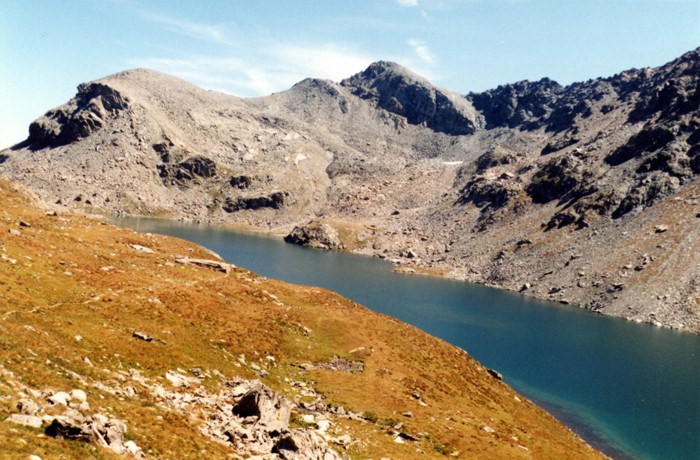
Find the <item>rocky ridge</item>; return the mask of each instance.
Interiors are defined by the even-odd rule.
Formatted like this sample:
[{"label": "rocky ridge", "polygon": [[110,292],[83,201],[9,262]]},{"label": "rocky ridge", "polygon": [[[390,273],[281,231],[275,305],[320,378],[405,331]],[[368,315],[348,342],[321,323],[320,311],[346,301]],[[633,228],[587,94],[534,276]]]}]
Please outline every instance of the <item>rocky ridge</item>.
[{"label": "rocky ridge", "polygon": [[27,141],[0,153],[0,175],[25,183],[48,201],[96,212],[158,215],[242,226],[287,236],[289,242],[376,255],[417,270],[495,286],[638,321],[700,333],[700,249],[697,236],[700,211],[700,48],[657,68],[637,69],[564,87],[548,79],[521,82],[462,96],[437,87],[395,63],[379,62],[340,83],[307,78],[287,91],[256,99],[242,99],[202,90],[174,78],[146,70],[131,70],[80,87],[76,98],[32,123]]}]

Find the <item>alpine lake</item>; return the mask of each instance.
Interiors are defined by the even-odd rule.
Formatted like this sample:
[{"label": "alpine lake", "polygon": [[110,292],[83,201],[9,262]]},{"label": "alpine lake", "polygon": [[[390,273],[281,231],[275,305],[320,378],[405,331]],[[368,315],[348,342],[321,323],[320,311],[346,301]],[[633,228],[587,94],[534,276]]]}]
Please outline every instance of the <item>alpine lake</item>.
[{"label": "alpine lake", "polygon": [[198,243],[220,254],[226,261],[268,277],[298,284],[317,286],[333,290],[375,311],[393,316],[463,349],[486,366],[501,373],[506,383],[551,413],[589,443],[615,459],[700,459],[700,336],[599,315],[575,307],[538,301],[510,292],[442,278],[392,273],[393,265],[380,259],[343,253],[305,248],[285,243],[277,237],[237,232],[219,227],[145,218],[121,218],[113,220],[115,224],[143,232],[170,235]]}]

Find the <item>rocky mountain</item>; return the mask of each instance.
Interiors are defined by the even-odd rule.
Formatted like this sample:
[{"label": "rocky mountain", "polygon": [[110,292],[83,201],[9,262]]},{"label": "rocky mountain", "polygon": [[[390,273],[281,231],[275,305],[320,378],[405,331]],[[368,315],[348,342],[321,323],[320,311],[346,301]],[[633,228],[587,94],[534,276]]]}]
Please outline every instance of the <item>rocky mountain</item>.
[{"label": "rocky mountain", "polygon": [[154,215],[214,222],[272,232],[299,244],[371,254],[392,260],[408,271],[430,273],[491,285],[638,321],[700,333],[700,181],[700,52],[698,48],[661,67],[629,70],[613,76],[562,86],[548,79],[505,85],[485,92],[459,95],[438,87],[395,63],[379,62],[340,83],[310,78],[283,92],[260,98],[243,99],[200,89],[175,78],[147,70],[131,70],[80,86],[75,98],[32,123],[27,141],[0,153],[0,175],[25,184],[49,202],[94,212]]},{"label": "rocky mountain", "polygon": [[67,213],[59,207],[44,208],[22,187],[0,179],[0,285],[3,291],[0,306],[0,454],[3,458],[86,459],[150,458],[157,459],[271,459],[420,458],[604,458],[544,411],[518,394],[464,351],[384,315],[380,315],[328,291],[274,281],[227,263],[206,249],[176,238],[142,234],[108,225],[101,218]]}]

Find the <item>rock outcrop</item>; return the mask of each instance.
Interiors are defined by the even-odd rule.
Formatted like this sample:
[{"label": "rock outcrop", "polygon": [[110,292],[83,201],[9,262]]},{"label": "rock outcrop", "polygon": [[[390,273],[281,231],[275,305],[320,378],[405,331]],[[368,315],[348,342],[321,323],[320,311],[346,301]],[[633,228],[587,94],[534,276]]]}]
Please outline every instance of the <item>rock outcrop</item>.
[{"label": "rock outcrop", "polygon": [[283,239],[289,243],[307,246],[316,248],[338,250],[344,249],[344,246],[340,240],[337,231],[330,225],[326,223],[320,223],[316,222],[307,225],[297,226],[287,235]]},{"label": "rock outcrop", "polygon": [[[105,447],[114,453],[140,459],[145,457],[143,451],[132,441],[126,439],[127,425],[124,421],[98,413],[86,415],[90,410],[85,391],[78,389],[74,389],[69,393],[48,389],[41,391],[26,388],[25,390],[32,395],[18,401],[16,408],[19,412],[10,414],[7,421],[16,424],[36,428],[42,428],[47,436],[73,441],[79,441]],[[58,415],[55,415],[55,408],[59,408]]]},{"label": "rock outcrop", "polygon": [[29,138],[23,144],[33,150],[49,147],[56,147],[67,144],[89,136],[103,127],[109,119],[118,116],[120,112],[130,107],[127,98],[110,86],[99,83],[79,84],[77,97],[68,105],[48,112],[29,126]]},{"label": "rock outcrop", "polygon": [[240,197],[234,198],[227,198],[221,209],[227,212],[231,213],[243,210],[257,210],[263,208],[281,209],[289,198],[289,193],[285,192],[274,192],[267,196]]}]

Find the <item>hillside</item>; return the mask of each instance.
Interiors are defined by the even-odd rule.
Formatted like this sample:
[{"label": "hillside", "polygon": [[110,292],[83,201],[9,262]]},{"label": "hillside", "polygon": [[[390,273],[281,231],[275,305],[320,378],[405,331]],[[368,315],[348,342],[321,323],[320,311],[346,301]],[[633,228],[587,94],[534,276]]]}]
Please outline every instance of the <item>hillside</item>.
[{"label": "hillside", "polygon": [[698,48],[659,68],[632,69],[613,76],[562,86],[551,80],[524,81],[462,96],[437,86],[395,63],[379,62],[339,83],[308,78],[283,92],[256,99],[242,99],[201,89],[167,75],[142,69],[123,72],[79,87],[77,97],[33,122],[26,141],[0,153],[0,175],[26,185],[46,201],[93,212],[163,216],[221,223],[275,233],[294,243],[382,256],[416,272],[427,272],[499,287],[642,322],[700,333],[700,216],[700,52]]},{"label": "hillside", "polygon": [[94,218],[41,209],[28,191],[7,181],[0,181],[3,210],[0,216],[0,348],[0,450],[4,456],[54,458],[243,458],[255,452],[269,458],[442,458],[601,458],[597,453],[542,410],[520,396],[458,348],[325,290],[277,282],[225,263],[208,250],[181,240],[120,229]]}]

